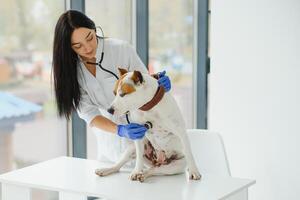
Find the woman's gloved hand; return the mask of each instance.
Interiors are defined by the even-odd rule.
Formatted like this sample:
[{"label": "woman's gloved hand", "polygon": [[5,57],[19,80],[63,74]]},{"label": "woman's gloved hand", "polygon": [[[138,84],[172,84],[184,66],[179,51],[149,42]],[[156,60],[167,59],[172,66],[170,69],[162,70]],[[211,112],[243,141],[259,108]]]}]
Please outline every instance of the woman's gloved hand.
[{"label": "woman's gloved hand", "polygon": [[159,86],[163,86],[166,92],[168,92],[171,88],[171,82],[168,76],[165,75],[166,73],[165,69],[163,72],[159,72],[158,75],[158,80]]},{"label": "woman's gloved hand", "polygon": [[125,137],[134,140],[143,138],[147,129],[144,125],[142,125],[135,123],[129,123],[131,124],[121,125],[117,125],[117,134],[121,137]]}]

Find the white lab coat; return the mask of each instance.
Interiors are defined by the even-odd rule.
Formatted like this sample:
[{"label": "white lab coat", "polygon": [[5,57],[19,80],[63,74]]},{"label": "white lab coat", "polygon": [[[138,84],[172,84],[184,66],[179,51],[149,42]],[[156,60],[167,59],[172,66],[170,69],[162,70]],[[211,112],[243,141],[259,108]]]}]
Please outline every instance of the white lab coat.
[{"label": "white lab coat", "polygon": [[[112,75],[104,71],[98,66],[96,66],[96,77],[93,76],[86,68],[83,63],[79,60],[77,67],[78,67],[78,79],[81,91],[81,100],[79,104],[79,108],[77,110],[79,117],[85,120],[88,125],[96,116],[101,115],[106,117],[118,124],[126,124],[126,118],[117,118],[113,117],[106,111],[109,107],[115,97],[113,93],[114,85],[117,79]],[[103,67],[113,72],[119,77],[118,67],[126,68],[129,71],[138,70],[147,73],[147,69],[140,59],[135,50],[129,43],[121,40],[106,38],[104,41],[104,56],[102,64]],[[92,128],[97,140],[97,156],[99,160],[106,161],[111,161],[115,162],[120,156],[121,152],[123,152],[128,144],[128,140],[120,137],[115,134],[108,133],[98,128]],[[103,39],[98,39],[98,45],[96,55],[97,62],[99,61],[101,56]]]}]

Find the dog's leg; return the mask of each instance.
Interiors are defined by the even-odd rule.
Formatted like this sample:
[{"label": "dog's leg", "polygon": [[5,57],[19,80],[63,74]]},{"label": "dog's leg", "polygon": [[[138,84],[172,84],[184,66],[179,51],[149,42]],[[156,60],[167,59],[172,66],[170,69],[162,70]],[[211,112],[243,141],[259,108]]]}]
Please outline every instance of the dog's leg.
[{"label": "dog's leg", "polygon": [[189,179],[197,180],[201,179],[201,175],[199,172],[195,163],[194,157],[193,157],[190,144],[188,139],[186,129],[185,130],[184,126],[174,126],[174,123],[173,123],[166,121],[165,126],[168,127],[169,130],[179,138],[183,147],[183,153],[186,159],[188,169]]},{"label": "dog's leg", "polygon": [[111,167],[107,168],[103,168],[97,169],[95,171],[96,174],[100,176],[106,176],[110,174],[118,172],[123,165],[127,162],[135,157],[135,146],[136,145],[132,144],[131,145],[130,144],[122,155],[120,159],[116,164]]},{"label": "dog's leg", "polygon": [[201,178],[201,174],[199,172],[195,163],[194,157],[193,157],[190,144],[188,139],[186,131],[181,130],[183,131],[178,134],[176,134],[180,139],[182,143],[183,147],[183,152],[185,156],[187,162],[189,177],[189,179],[198,180]]},{"label": "dog's leg", "polygon": [[135,167],[130,176],[130,179],[133,180],[138,180],[142,182],[144,180],[143,175],[144,159],[143,161],[144,149],[144,143],[143,141],[144,139],[140,140],[135,140],[134,142],[136,150],[136,160]]},{"label": "dog's leg", "polygon": [[184,173],[186,166],[186,159],[184,158],[178,160],[174,160],[170,163],[166,165],[162,165],[158,167],[153,166],[146,170],[145,169],[144,175],[144,179],[145,179],[151,176],[162,175],[172,175]]}]

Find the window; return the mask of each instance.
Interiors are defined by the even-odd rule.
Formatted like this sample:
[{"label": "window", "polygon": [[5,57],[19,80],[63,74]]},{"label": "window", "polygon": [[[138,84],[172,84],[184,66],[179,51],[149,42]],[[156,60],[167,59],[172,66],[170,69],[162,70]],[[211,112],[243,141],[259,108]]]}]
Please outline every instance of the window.
[{"label": "window", "polygon": [[171,79],[172,85],[171,91],[177,102],[186,121],[187,128],[193,128],[193,122],[194,111],[193,104],[193,19],[193,0],[173,0],[170,6],[170,1],[164,0],[159,1],[155,0],[153,1],[149,1],[149,65],[148,65],[150,73],[166,70]]},{"label": "window", "polygon": [[[131,7],[132,5],[131,0],[104,0],[102,1],[85,1],[85,7],[86,9],[85,14],[95,22],[97,26],[101,26],[104,32],[105,36],[119,39],[131,42],[131,27],[132,21],[131,14],[132,12]],[[97,34],[101,32],[97,30]]]},{"label": "window", "polygon": [[[15,1],[5,0],[1,1],[0,14],[0,124],[0,173],[23,167],[59,156],[67,154],[67,142],[66,121],[57,117],[53,88],[51,88],[51,79],[50,81],[52,58],[52,44],[55,24],[59,16],[64,10],[64,0],[17,0]],[[53,199],[52,194],[39,191],[33,192],[33,199]]]}]

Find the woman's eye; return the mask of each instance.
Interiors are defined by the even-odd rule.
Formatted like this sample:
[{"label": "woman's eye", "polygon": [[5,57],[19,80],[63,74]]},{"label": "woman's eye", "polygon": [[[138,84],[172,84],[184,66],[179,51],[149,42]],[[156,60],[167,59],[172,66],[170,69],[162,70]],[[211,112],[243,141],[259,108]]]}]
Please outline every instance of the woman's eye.
[{"label": "woman's eye", "polygon": [[93,35],[92,37],[87,40],[90,41],[93,39]]},{"label": "woman's eye", "polygon": [[77,49],[81,48],[81,45],[77,45],[79,46],[73,46]]}]

